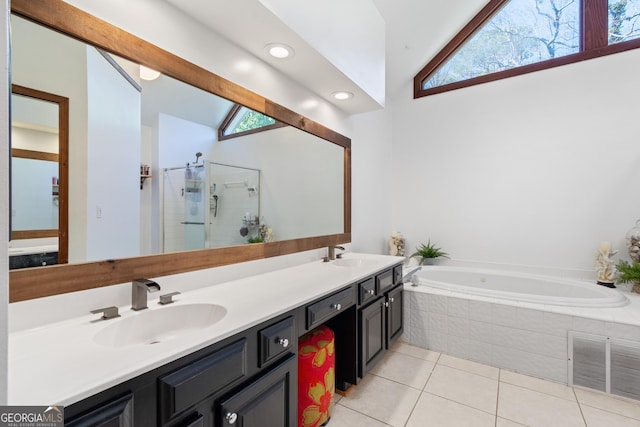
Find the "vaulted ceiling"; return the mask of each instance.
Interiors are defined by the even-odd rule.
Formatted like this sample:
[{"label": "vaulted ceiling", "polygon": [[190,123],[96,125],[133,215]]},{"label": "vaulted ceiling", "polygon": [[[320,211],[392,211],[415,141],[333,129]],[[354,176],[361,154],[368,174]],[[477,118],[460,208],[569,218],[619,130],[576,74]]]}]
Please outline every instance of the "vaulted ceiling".
[{"label": "vaulted ceiling", "polygon": [[[317,4],[298,0],[165,0],[174,6],[269,64],[317,94],[333,103],[348,114],[355,114],[383,108],[388,99],[400,96],[410,97],[413,77],[487,2],[487,0],[351,0],[325,0]],[[284,43],[294,48],[295,57],[284,60],[270,59],[265,50],[265,45],[274,42]],[[356,96],[346,101],[337,101],[331,98],[332,93],[341,90],[351,91]]]}]

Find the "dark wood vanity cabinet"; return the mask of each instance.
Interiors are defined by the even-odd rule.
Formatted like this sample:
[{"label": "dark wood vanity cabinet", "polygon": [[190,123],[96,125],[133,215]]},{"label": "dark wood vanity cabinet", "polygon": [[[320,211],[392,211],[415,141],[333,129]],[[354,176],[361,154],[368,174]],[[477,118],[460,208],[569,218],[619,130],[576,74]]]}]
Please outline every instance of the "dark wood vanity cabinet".
[{"label": "dark wood vanity cabinet", "polygon": [[358,376],[362,379],[368,371],[377,363],[384,354],[386,349],[385,336],[386,314],[385,301],[385,297],[379,297],[375,301],[364,308],[360,309],[358,318],[360,335]]},{"label": "dark wood vanity cabinet", "polygon": [[393,344],[396,341],[400,338],[403,332],[403,285],[399,285],[387,293],[386,303],[387,303],[385,307],[387,311],[386,322],[386,348],[389,349]]},{"label": "dark wood vanity cabinet", "polygon": [[[101,426],[107,427],[150,426],[177,427],[219,427],[232,425],[223,410],[237,414],[236,426],[294,426],[297,415],[297,332],[295,319],[300,316],[293,310],[203,349],[76,403],[65,408],[65,425],[78,427]],[[277,423],[268,422],[274,414],[280,414]]]},{"label": "dark wood vanity cabinet", "polygon": [[[368,299],[373,301],[358,310],[359,348],[359,357],[358,374],[361,379],[382,358],[385,353],[402,334],[403,330],[403,292],[401,266],[397,266],[375,276],[376,291],[375,296]],[[360,283],[361,289],[368,281]],[[371,296],[370,290],[367,294]]]},{"label": "dark wood vanity cabinet", "polygon": [[69,406],[65,408],[66,426],[97,426],[228,427],[232,426],[255,427],[295,427],[297,423],[297,357],[298,337],[322,323],[334,331],[336,355],[335,382],[338,389],[345,390],[364,376],[402,334],[402,287],[401,266],[397,265],[356,282],[205,348]]}]

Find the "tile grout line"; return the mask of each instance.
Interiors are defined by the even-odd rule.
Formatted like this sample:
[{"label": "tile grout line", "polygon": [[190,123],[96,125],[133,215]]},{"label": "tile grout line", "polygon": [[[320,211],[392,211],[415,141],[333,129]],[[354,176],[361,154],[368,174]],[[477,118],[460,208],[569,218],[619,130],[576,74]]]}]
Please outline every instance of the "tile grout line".
[{"label": "tile grout line", "polygon": [[583,422],[585,426],[585,427],[588,426],[582,407],[574,388],[572,386],[572,391],[576,400]]},{"label": "tile grout line", "polygon": [[582,410],[582,406],[584,406],[614,415],[618,416],[619,417],[626,418],[635,422],[640,421],[640,419],[633,416],[629,416],[624,414],[600,407],[588,404],[589,403],[581,403],[578,401],[581,410]]},{"label": "tile grout line", "polygon": [[428,383],[431,378],[439,359],[440,359],[441,353],[439,353],[437,359],[434,363],[433,367],[429,373],[429,375],[423,386],[419,391],[420,392],[418,396],[418,398],[414,404],[404,425],[406,427],[411,419],[412,416],[421,398]]},{"label": "tile grout line", "polygon": [[372,420],[390,427],[394,427],[393,426],[383,421],[373,417],[367,414],[354,409],[344,405],[342,405],[338,402],[333,406],[337,406],[339,405],[346,409],[354,412]]},{"label": "tile grout line", "polygon": [[457,401],[452,399],[448,397],[446,397],[427,391],[423,391],[422,394],[429,394],[431,395],[457,404],[474,410],[486,414],[496,417],[498,416],[495,414],[490,413],[482,409],[468,405],[468,404]]},{"label": "tile grout line", "polygon": [[[410,354],[405,353],[395,350],[389,350],[389,352],[391,352],[416,359],[421,360],[419,361],[424,361],[436,364],[437,362]],[[439,352],[438,357],[436,360],[439,360],[441,352],[440,354]]]},{"label": "tile grout line", "polygon": [[498,379],[496,399],[496,407],[495,412],[494,427],[497,427],[498,413],[499,402],[500,394],[500,389],[502,369],[498,369]]}]

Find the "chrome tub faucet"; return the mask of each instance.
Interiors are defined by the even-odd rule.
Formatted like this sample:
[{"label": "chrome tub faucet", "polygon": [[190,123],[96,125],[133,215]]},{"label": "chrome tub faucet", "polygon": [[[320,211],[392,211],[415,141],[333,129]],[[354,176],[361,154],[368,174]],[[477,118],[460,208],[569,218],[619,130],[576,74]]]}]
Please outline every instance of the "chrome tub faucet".
[{"label": "chrome tub faucet", "polygon": [[132,302],[131,309],[137,311],[142,310],[147,308],[147,294],[152,292],[156,292],[160,290],[160,285],[153,281],[146,279],[137,279],[132,281]]}]

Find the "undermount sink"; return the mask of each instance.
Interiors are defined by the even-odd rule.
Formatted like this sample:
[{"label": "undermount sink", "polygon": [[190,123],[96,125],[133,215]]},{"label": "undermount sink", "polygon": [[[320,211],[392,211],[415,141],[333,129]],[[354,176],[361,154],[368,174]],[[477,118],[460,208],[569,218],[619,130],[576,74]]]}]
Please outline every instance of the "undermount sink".
[{"label": "undermount sink", "polygon": [[338,259],[333,262],[333,265],[337,266],[346,267],[356,267],[361,266],[364,262],[364,260],[357,258],[347,258],[345,259]]},{"label": "undermount sink", "polygon": [[121,347],[135,345],[149,345],[164,342],[208,327],[223,319],[227,312],[226,308],[213,304],[185,304],[158,308],[135,313],[126,318],[108,321],[113,323],[100,330],[94,337],[94,341],[98,344],[113,347]]}]

